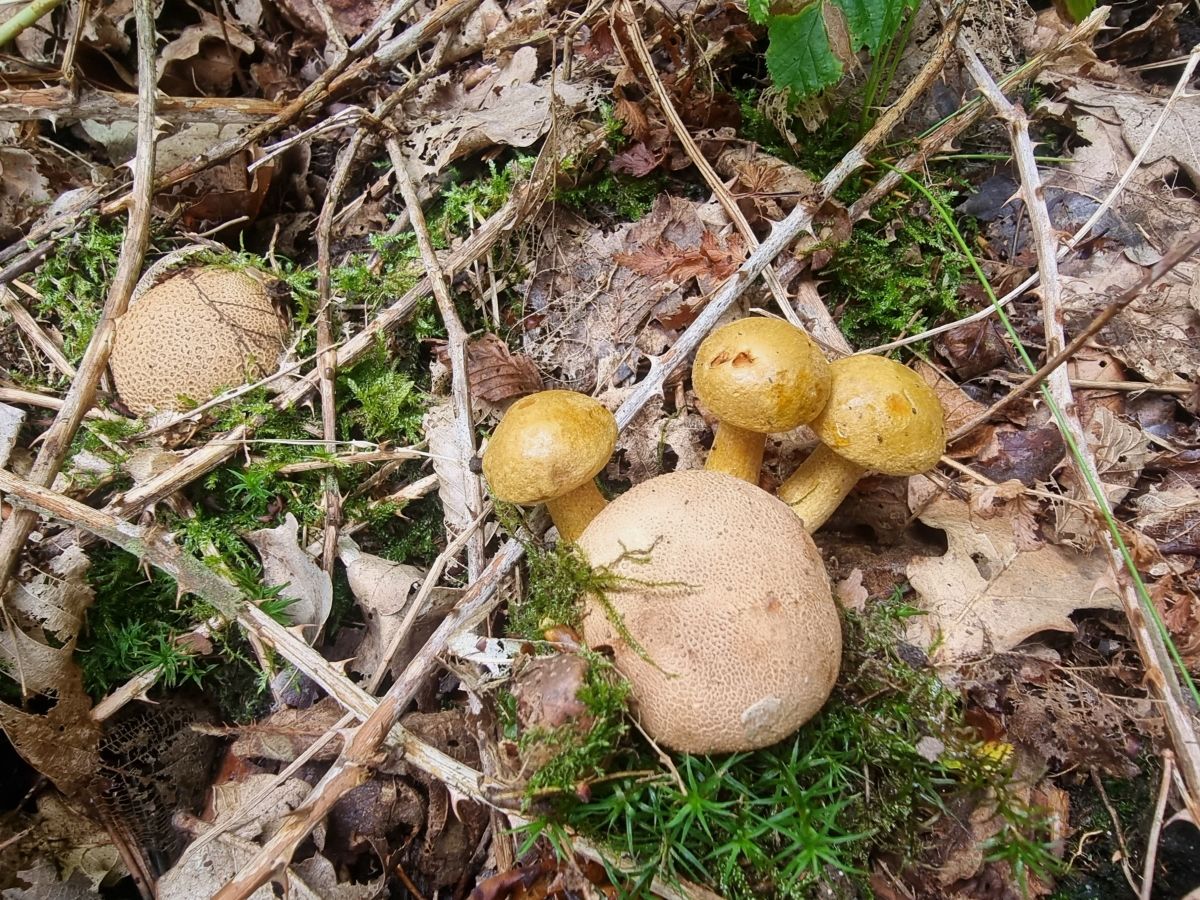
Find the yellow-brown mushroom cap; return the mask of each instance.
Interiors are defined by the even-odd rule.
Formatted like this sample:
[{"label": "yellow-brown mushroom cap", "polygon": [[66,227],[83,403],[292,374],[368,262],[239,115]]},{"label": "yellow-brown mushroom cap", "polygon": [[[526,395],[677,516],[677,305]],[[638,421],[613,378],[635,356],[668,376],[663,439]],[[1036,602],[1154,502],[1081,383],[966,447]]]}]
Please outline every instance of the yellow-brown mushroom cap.
[{"label": "yellow-brown mushroom cap", "polygon": [[698,348],[693,367],[693,386],[700,399],[719,420],[749,431],[766,434],[788,431],[813,419],[825,405],[829,391],[829,365],[818,347],[803,331],[784,321],[760,317],[735,321],[712,332]]},{"label": "yellow-brown mushroom cap", "polygon": [[180,397],[203,403],[221,390],[259,379],[276,369],[287,329],[263,283],[245,273],[223,267],[188,269],[175,274],[146,291],[117,322],[110,364],[119,397],[130,409],[139,414],[180,408]]},{"label": "yellow-brown mushroom cap", "polygon": [[483,471],[493,493],[498,499],[525,505],[544,503],[592,480],[606,465],[615,447],[617,428],[612,413],[592,397],[575,392],[554,390],[532,394],[519,400],[510,407],[493,434],[483,455]]},{"label": "yellow-brown mushroom cap", "polygon": [[577,543],[594,567],[606,569],[618,580],[601,598],[589,598],[583,622],[583,637],[593,649],[612,648],[616,667],[630,681],[637,714],[649,734],[667,747],[691,753],[734,752],[770,745],[790,735],[821,708],[833,687],[840,666],[841,638],[839,617],[820,555],[797,517],[782,502],[751,484],[723,473],[692,470],[663,475],[640,484],[611,503],[584,532]]},{"label": "yellow-brown mushroom cap", "polygon": [[925,472],[932,468],[945,451],[946,439],[943,409],[935,393],[915,372],[899,363],[881,356],[859,355],[837,360],[831,364],[831,392],[825,408],[811,424],[819,439],[834,452],[867,469],[893,475],[911,475]]}]

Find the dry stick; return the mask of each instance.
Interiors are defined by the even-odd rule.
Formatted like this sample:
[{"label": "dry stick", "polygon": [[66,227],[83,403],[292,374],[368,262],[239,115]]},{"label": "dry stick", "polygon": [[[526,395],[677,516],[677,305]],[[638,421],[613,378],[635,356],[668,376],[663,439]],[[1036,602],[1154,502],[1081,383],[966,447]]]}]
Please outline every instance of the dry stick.
[{"label": "dry stick", "polygon": [[305,800],[282,824],[276,833],[244,868],[215,895],[217,900],[243,900],[288,865],[297,847],[345,794],[369,780],[380,746],[409,704],[451,636],[485,617],[500,600],[498,589],[501,574],[519,559],[523,549],[517,541],[509,540],[487,566],[487,573],[465,591],[458,603],[442,622],[392,686],[384,695],[375,709],[352,734],[338,758]]},{"label": "dry stick", "polygon": [[[0,402],[38,407],[47,409],[58,410],[62,409],[64,402],[61,398],[26,390],[4,386],[0,386]],[[96,418],[120,422],[130,425],[136,424],[131,420],[105,409],[94,407],[87,411],[84,418]]]},{"label": "dry stick", "polygon": [[[1131,286],[1089,322],[1087,326],[1050,359],[982,413],[960,427],[949,437],[950,443],[959,440],[1006,409],[1013,403],[1035,389],[1069,360],[1116,316],[1155,283],[1200,249],[1200,229],[1189,234],[1173,246]],[[1154,385],[1146,385],[1146,389],[1153,389]]]},{"label": "dry stick", "polygon": [[[1172,660],[1158,630],[1148,626],[1140,598],[1128,579],[1121,579],[1126,564],[1110,531],[1097,527],[1106,544],[1119,595],[1153,691],[1161,699],[1164,716],[1188,791],[1184,793],[1184,802],[1193,816],[1200,820],[1200,741],[1197,737],[1194,718],[1183,693]],[[1047,349],[1063,348],[1055,358],[1067,352],[1060,313],[1060,289],[1054,245],[1055,237],[1042,191],[1026,116],[1007,100],[965,40],[960,38],[959,46],[962,59],[980,89],[1008,125],[1022,184],[1025,204],[1035,242],[1043,285],[1044,319]],[[1065,439],[1073,443],[1079,452],[1073,457],[1076,474],[1082,483],[1101,484],[1093,456],[1075,411],[1073,396],[1063,368],[1050,371],[1048,388],[1062,415],[1055,416]],[[1093,497],[1106,521],[1113,521],[1111,507],[1103,491],[1096,491]],[[1188,240],[1200,245],[1200,231]]]},{"label": "dry stick", "polygon": [[35,345],[55,368],[68,379],[74,378],[76,374],[74,366],[68,361],[59,348],[50,338],[9,288],[5,285],[0,287],[0,305],[11,317],[14,323]]},{"label": "dry stick", "polygon": [[[335,381],[337,358],[333,335],[332,318],[333,299],[331,285],[331,235],[333,218],[358,153],[364,142],[366,132],[359,128],[338,155],[318,220],[316,232],[317,248],[318,294],[317,333],[317,365],[325,450],[329,454],[337,453],[336,390]],[[336,473],[330,471],[323,478],[324,532],[322,567],[325,572],[332,573],[337,553],[337,537],[342,515],[342,503]]]},{"label": "dry stick", "polygon": [[[122,243],[117,270],[102,313],[75,377],[53,422],[43,435],[41,447],[28,477],[35,484],[49,486],[63,463],[73,438],[93,400],[98,384],[107,364],[116,320],[125,310],[141,269],[148,243],[152,213],[151,200],[155,156],[156,122],[156,35],[150,0],[140,0],[135,5],[138,45],[139,114],[137,143],[128,227]],[[19,556],[29,535],[36,525],[37,515],[25,509],[14,513],[0,528],[0,597],[16,567]]]},{"label": "dry stick", "polygon": [[[397,184],[408,212],[409,218],[447,335],[447,348],[451,371],[455,440],[459,454],[458,465],[463,480],[462,487],[468,516],[473,520],[478,517],[483,507],[482,479],[470,469],[476,450],[467,357],[468,336],[456,311],[446,275],[432,245],[416,188],[409,173],[398,140],[389,137],[386,146],[394,168]],[[484,543],[482,532],[475,529],[467,547],[468,579],[473,582],[479,577],[483,566]]]},{"label": "dry stick", "polygon": [[1154,872],[1160,834],[1164,819],[1174,768],[1174,754],[1166,749],[1163,753],[1163,772],[1151,827],[1147,839],[1147,848],[1143,871],[1140,900],[1151,900],[1153,890]]},{"label": "dry stick", "polygon": [[[745,241],[750,250],[757,249],[759,243],[747,220],[718,174],[702,153],[678,113],[662,82],[640,30],[637,18],[628,0],[622,0],[614,6],[613,15],[621,19],[640,66],[655,92],[659,105],[677,139]],[[768,264],[763,271],[763,277],[784,317],[792,324],[803,329],[803,322],[792,307],[785,289],[772,265]],[[626,64],[633,71],[619,39],[616,44]],[[825,340],[821,334],[818,339]]]},{"label": "dry stick", "polygon": [[[300,638],[247,600],[235,585],[197,559],[181,551],[163,530],[136,526],[0,469],[0,493],[8,494],[13,506],[50,516],[85,531],[138,557],[175,579],[182,592],[193,594],[211,604],[223,617],[234,621],[277,651],[360,719],[366,719],[375,708],[376,700]],[[399,728],[393,730],[389,744],[417,768],[441,780],[458,792],[486,802],[479,774]]]},{"label": "dry stick", "polygon": [[[959,10],[950,17],[931,56],[894,104],[883,113],[875,124],[825,177],[818,186],[813,197],[797,206],[789,215],[775,225],[769,235],[733,275],[727,279],[706,306],[666,353],[658,357],[650,357],[650,372],[633,390],[615,414],[618,426],[624,430],[653,396],[660,395],[665,379],[685,362],[716,323],[770,262],[800,234],[812,225],[814,214],[834,193],[848,176],[863,165],[867,157],[886,137],[939,75],[951,50],[962,12],[961,3]],[[831,336],[838,331],[825,308],[821,305],[815,316],[814,331],[820,331],[828,320]]]},{"label": "dry stick", "polygon": [[[50,120],[60,124],[86,120],[107,123],[136,120],[138,109],[137,94],[115,93],[87,88],[78,96],[67,87],[56,86],[29,90],[14,89],[0,90],[0,121]],[[163,97],[159,99],[158,117],[173,125],[197,123],[226,124],[254,124],[282,112],[283,105],[274,101],[252,98]]]}]

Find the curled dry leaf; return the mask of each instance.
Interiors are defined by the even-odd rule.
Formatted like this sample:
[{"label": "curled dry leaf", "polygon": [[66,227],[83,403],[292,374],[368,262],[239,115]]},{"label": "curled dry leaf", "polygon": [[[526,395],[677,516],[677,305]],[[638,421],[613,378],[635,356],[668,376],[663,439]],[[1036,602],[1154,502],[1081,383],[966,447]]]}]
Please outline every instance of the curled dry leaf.
[{"label": "curled dry leaf", "polygon": [[293,514],[288,513],[283,523],[274,529],[263,529],[246,534],[246,538],[257,550],[263,563],[264,583],[270,587],[283,587],[278,596],[294,600],[284,611],[291,624],[307,626],[304,632],[311,643],[322,628],[331,610],[333,597],[332,584],[329,577],[298,544],[298,522]]},{"label": "curled dry leaf", "polygon": [[[543,386],[541,375],[533,361],[525,354],[513,354],[504,341],[493,333],[489,332],[480,338],[467,342],[468,375],[472,398],[496,405],[541,390]],[[448,366],[447,347],[443,344],[438,347],[439,359]]]},{"label": "curled dry leaf", "polygon": [[198,91],[201,95],[224,95],[229,92],[238,68],[241,54],[251,55],[255,50],[255,42],[228,19],[222,19],[205,11],[196,9],[202,19],[199,23],[187,26],[178,37],[163,47],[158,60],[158,72],[160,87],[172,95],[188,95]]},{"label": "curled dry leaf", "polygon": [[834,584],[834,596],[843,608],[854,612],[861,613],[865,611],[869,593],[863,583],[864,572],[858,568],[854,568],[847,576]]},{"label": "curled dry leaf", "polygon": [[7,241],[16,237],[24,226],[52,201],[49,182],[41,172],[36,158],[24,149],[12,146],[0,146],[0,239]]},{"label": "curled dry leaf", "polygon": [[945,531],[948,548],[942,557],[915,558],[906,570],[926,615],[911,619],[910,640],[930,649],[934,662],[944,666],[1010,649],[1041,630],[1075,631],[1069,615],[1080,608],[1120,609],[1119,598],[1107,587],[1098,586],[1109,567],[1099,554],[1085,555],[1044,543],[1023,550],[1019,536],[1028,526],[1020,522],[1025,513],[1013,502],[992,511],[996,514],[986,518],[963,501],[944,495],[931,480],[919,475],[909,481],[909,504],[924,524]]},{"label": "curled dry leaf", "polygon": [[402,622],[408,601],[425,578],[424,570],[407,564],[397,563],[360,551],[353,541],[343,537],[338,544],[339,556],[345,566],[349,586],[362,611],[366,624],[366,633],[349,667],[352,672],[370,677],[386,662],[383,658]]}]

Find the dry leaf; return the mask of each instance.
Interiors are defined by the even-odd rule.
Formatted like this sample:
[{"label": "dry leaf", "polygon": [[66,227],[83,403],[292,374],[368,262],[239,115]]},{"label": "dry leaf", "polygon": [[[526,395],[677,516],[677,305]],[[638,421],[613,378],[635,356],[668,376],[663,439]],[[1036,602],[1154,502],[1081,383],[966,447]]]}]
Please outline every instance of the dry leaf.
[{"label": "dry leaf", "polygon": [[911,584],[921,597],[920,606],[929,614],[912,618],[910,639],[929,650],[936,664],[945,665],[1006,650],[1042,630],[1075,631],[1069,615],[1080,608],[1120,609],[1119,599],[1107,588],[1096,586],[1109,569],[1101,555],[1082,555],[1048,544],[1022,551],[1018,539],[1020,510],[1008,505],[986,519],[965,502],[942,494],[933,482],[921,476],[909,480],[909,504],[924,524],[945,531],[948,547],[943,557],[919,557],[906,567]]},{"label": "dry leaf", "polygon": [[835,583],[833,589],[835,598],[845,609],[860,613],[865,611],[869,593],[863,584],[863,571],[855,567],[845,578]]},{"label": "dry leaf", "polygon": [[451,402],[447,400],[429,407],[423,419],[423,432],[427,440],[434,470],[438,477],[438,492],[442,505],[445,524],[452,533],[457,534],[464,530],[473,520],[466,496],[466,479],[476,477],[468,469],[464,462],[455,427],[455,413]]},{"label": "dry leaf", "polygon": [[[233,754],[243,759],[263,759],[286,763],[291,762],[342,718],[343,710],[332,698],[325,697],[310,707],[301,709],[281,708],[255,723],[231,727],[203,727],[204,733],[224,738],[236,737],[231,749]],[[329,742],[313,757],[318,760],[333,760],[340,751],[342,742],[340,737]],[[216,792],[225,786],[214,787],[214,805],[217,798]]]},{"label": "dry leaf", "polygon": [[95,895],[87,880],[78,873],[74,873],[65,881],[61,880],[55,867],[50,861],[41,861],[32,869],[19,871],[17,876],[24,886],[5,889],[0,895],[5,900],[94,900]]},{"label": "dry leaf", "polygon": [[246,534],[246,538],[257,550],[263,563],[264,583],[271,587],[283,586],[278,596],[294,600],[284,612],[292,625],[305,625],[305,635],[311,643],[320,632],[331,610],[333,597],[332,584],[329,577],[298,544],[298,522],[293,514],[288,513],[283,523],[274,529],[263,529]]},{"label": "dry leaf", "polygon": [[363,613],[366,625],[366,633],[349,667],[352,672],[371,677],[383,661],[382,657],[400,627],[408,601],[425,577],[424,570],[410,565],[395,563],[377,556],[361,552],[351,539],[343,538],[338,543],[339,556],[345,566],[349,585]]},{"label": "dry leaf", "polygon": [[12,406],[0,403],[0,468],[7,467],[10,454],[16,443],[21,428],[25,419],[24,411]]},{"label": "dry leaf", "polygon": [[230,90],[239,66],[241,54],[251,55],[255,50],[255,42],[228,19],[222,19],[205,11],[197,9],[202,21],[184,28],[180,36],[162,48],[158,62],[158,76],[160,87],[170,94],[226,95]]},{"label": "dry leaf", "polygon": [[543,386],[541,375],[531,359],[523,354],[512,354],[506,343],[493,333],[487,333],[482,338],[470,341],[467,346],[468,374],[472,396],[490,403],[497,404],[541,390]]},{"label": "dry leaf", "polygon": [[49,183],[39,169],[37,159],[27,151],[13,146],[0,146],[0,239],[7,241],[16,237],[27,223],[52,201]]},{"label": "dry leaf", "polygon": [[1160,551],[1165,554],[1177,553],[1200,555],[1200,493],[1195,486],[1180,480],[1173,480],[1170,484],[1150,489],[1133,502],[1138,515],[1136,520],[1139,530],[1158,542]]},{"label": "dry leaf", "polygon": [[119,853],[104,827],[93,821],[80,809],[69,806],[58,792],[49,791],[40,795],[37,802],[37,813],[31,833],[24,843],[37,847],[41,859],[50,858],[55,862],[63,879],[71,881],[76,872],[84,876],[95,891],[103,884],[110,886],[127,874]]},{"label": "dry leaf", "polygon": [[[311,785],[299,778],[291,778],[270,792],[266,799],[255,808],[251,820],[229,832],[246,840],[273,835],[280,820],[302,803],[311,791]],[[242,781],[212,785],[212,808],[214,815],[214,824],[219,824],[267,785],[275,781],[275,776],[270,774],[254,774]]]}]

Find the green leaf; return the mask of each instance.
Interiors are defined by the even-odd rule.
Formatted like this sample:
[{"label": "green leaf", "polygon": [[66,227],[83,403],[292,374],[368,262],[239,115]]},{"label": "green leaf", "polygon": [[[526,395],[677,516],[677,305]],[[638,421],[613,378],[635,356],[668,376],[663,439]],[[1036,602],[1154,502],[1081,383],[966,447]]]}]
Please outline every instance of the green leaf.
[{"label": "green leaf", "polygon": [[823,2],[811,4],[797,14],[772,16],[768,24],[769,44],[766,57],[768,71],[776,87],[791,90],[800,96],[810,96],[837,82],[842,74],[842,66],[832,52],[822,16]]},{"label": "green leaf", "polygon": [[909,0],[831,0],[845,14],[854,50],[866,46],[874,56],[892,37],[899,27],[906,7],[910,5]]},{"label": "green leaf", "polygon": [[1071,19],[1076,23],[1080,22],[1089,16],[1094,10],[1096,6],[1095,0],[1064,0],[1064,4],[1067,12]]},{"label": "green leaf", "polygon": [[748,0],[747,5],[750,19],[757,24],[762,24],[766,22],[769,14],[769,0]]}]

